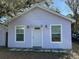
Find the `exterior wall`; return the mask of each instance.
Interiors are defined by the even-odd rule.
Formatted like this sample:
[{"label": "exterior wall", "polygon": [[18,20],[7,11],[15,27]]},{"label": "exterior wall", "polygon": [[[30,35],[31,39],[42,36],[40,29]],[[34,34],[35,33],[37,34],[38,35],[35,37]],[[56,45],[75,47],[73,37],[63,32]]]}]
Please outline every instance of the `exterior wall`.
[{"label": "exterior wall", "polygon": [[6,38],[5,34],[6,36],[6,29],[4,29],[1,25],[0,27],[0,46],[5,46]]},{"label": "exterior wall", "polygon": [[[16,19],[18,20],[13,20],[10,24],[9,22],[8,31],[8,47],[12,47],[23,48],[31,48],[32,47],[31,40],[32,36],[31,38],[32,28],[32,26],[35,25],[43,25],[42,29],[43,27],[43,46],[41,47],[45,48],[49,48],[58,49],[56,48],[62,49],[60,48],[65,49],[71,49],[72,48],[71,35],[71,22],[68,21],[63,19],[63,18],[60,17],[50,13],[39,8],[35,8],[31,10],[31,11],[24,15],[18,18]],[[51,43],[50,40],[50,24],[62,24],[62,39],[63,39],[62,43]],[[25,25],[25,42],[21,43],[22,42],[15,42],[15,26],[18,25]],[[31,26],[27,29],[27,25]],[[47,25],[47,28],[45,28],[45,25]]]}]

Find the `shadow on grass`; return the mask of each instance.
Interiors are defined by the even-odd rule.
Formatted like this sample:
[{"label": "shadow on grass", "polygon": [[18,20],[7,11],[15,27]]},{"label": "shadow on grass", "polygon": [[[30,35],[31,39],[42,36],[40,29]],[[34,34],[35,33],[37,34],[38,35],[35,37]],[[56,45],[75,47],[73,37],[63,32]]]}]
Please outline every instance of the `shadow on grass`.
[{"label": "shadow on grass", "polygon": [[66,53],[56,52],[32,52],[18,51],[9,51],[9,49],[7,48],[0,48],[0,59],[7,59],[5,58],[10,59],[70,59],[70,54]]},{"label": "shadow on grass", "polygon": [[79,56],[79,42],[75,41],[74,43],[73,41],[73,52],[77,53]]},{"label": "shadow on grass", "polygon": [[70,59],[70,55],[66,53],[56,53],[52,52],[54,53],[50,52],[11,52],[9,53],[16,54],[16,56],[19,55],[23,56],[22,57],[26,56],[26,58],[33,59]]}]

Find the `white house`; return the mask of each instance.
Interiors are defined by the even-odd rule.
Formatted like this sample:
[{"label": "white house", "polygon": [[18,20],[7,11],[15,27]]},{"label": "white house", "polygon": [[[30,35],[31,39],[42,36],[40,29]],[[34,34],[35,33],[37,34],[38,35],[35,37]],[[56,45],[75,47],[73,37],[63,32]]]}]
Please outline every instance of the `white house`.
[{"label": "white house", "polygon": [[6,46],[6,41],[7,43],[6,39],[7,41],[6,37],[7,39],[6,34],[7,30],[6,27],[0,24],[0,45],[1,47]]},{"label": "white house", "polygon": [[42,49],[72,49],[71,33],[71,25],[74,21],[75,23],[75,20],[68,18],[57,13],[50,10],[51,9],[45,8],[43,7],[36,4],[36,5],[27,10],[21,15],[17,16],[7,23],[8,25],[8,47],[11,48],[38,48],[38,47]]}]

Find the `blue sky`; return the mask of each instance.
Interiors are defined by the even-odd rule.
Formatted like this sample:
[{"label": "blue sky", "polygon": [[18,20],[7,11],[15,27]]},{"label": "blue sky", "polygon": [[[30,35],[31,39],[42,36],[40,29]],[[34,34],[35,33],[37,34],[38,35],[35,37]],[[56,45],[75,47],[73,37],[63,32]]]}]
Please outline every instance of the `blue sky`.
[{"label": "blue sky", "polygon": [[61,14],[66,15],[72,13],[69,7],[65,4],[64,0],[53,0],[54,4],[53,5],[60,10]]}]

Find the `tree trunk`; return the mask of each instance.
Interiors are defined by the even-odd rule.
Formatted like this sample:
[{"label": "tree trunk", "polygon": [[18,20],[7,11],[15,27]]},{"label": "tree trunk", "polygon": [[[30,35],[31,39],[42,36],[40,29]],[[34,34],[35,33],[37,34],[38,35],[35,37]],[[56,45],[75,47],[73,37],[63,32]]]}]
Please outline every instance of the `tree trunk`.
[{"label": "tree trunk", "polygon": [[77,21],[74,23],[74,32],[76,32],[77,34],[78,30],[78,23],[77,25],[78,19],[78,14],[75,13],[74,19]]}]

